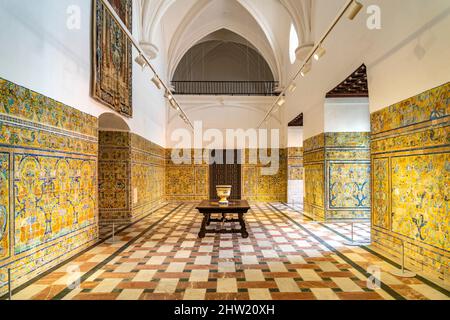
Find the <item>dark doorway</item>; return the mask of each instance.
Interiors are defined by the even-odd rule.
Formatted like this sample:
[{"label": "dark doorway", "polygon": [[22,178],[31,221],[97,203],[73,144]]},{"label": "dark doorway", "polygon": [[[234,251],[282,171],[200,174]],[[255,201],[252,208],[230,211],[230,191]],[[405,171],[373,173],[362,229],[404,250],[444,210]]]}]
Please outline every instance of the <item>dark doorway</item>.
[{"label": "dark doorway", "polygon": [[218,199],[216,189],[217,185],[232,185],[232,191],[230,199],[237,200],[241,200],[241,154],[240,150],[211,150],[211,158],[218,160],[210,165],[210,199]]}]

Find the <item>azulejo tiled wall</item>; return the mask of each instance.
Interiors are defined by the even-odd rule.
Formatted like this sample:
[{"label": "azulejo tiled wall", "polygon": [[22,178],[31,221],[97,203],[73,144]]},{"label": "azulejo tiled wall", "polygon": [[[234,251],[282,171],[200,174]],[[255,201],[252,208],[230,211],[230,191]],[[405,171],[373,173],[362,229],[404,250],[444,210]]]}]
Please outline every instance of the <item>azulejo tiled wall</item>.
[{"label": "azulejo tiled wall", "polygon": [[305,196],[304,205],[305,214],[316,220],[323,221],[352,220],[370,219],[370,155],[369,148],[370,134],[363,132],[353,133],[323,133],[308,139],[304,143]]},{"label": "azulejo tiled wall", "polygon": [[371,114],[372,135],[371,152],[373,170],[372,179],[373,208],[372,213],[372,239],[375,246],[395,256],[399,256],[401,249],[401,241],[404,241],[407,263],[424,272],[449,281],[450,219],[449,209],[450,179],[450,138],[449,134],[450,98],[450,82]]},{"label": "azulejo tiled wall", "polygon": [[209,198],[209,165],[203,158],[203,151],[191,149],[186,157],[190,163],[181,164],[173,160],[183,156],[183,150],[167,149],[166,154],[165,190],[165,198],[169,201],[180,201],[178,200],[191,201],[203,200]]},{"label": "azulejo tiled wall", "polygon": [[261,162],[261,158],[259,155],[260,150],[255,150],[245,149],[245,160],[242,165],[242,198],[247,200],[263,202],[270,201],[274,201],[287,202],[287,178],[288,173],[287,160],[287,149],[270,149],[266,151],[269,156],[274,152],[278,152],[278,170],[269,174],[263,174],[262,170],[264,167],[268,168],[274,164],[265,164]]},{"label": "azulejo tiled wall", "polygon": [[99,216],[101,223],[115,221],[123,221],[127,222],[131,220],[131,199],[130,190],[131,186],[130,182],[131,164],[131,134],[127,132],[99,131],[99,170],[98,174],[99,194]]},{"label": "azulejo tiled wall", "polygon": [[288,155],[288,180],[302,180],[304,179],[303,156],[303,147],[291,147],[287,149]]},{"label": "azulejo tiled wall", "polygon": [[164,201],[164,170],[165,165],[163,148],[135,134],[128,132],[99,131],[99,210],[101,223],[129,223],[150,212]]},{"label": "azulejo tiled wall", "polygon": [[319,134],[304,141],[304,174],[305,180],[304,209],[305,214],[306,214],[315,220],[321,221],[325,220],[325,173],[324,169],[325,163],[324,164],[325,154],[324,152],[325,148],[325,134]]},{"label": "azulejo tiled wall", "polygon": [[165,200],[165,149],[158,145],[132,133],[131,138],[131,202],[132,216],[133,220],[138,219],[152,211],[161,205]]},{"label": "azulejo tiled wall", "polygon": [[14,285],[22,283],[84,249],[96,241],[98,232],[97,223],[97,119],[37,93],[0,78],[0,279],[0,293],[6,292],[7,268],[11,268]]},{"label": "azulejo tiled wall", "polygon": [[[188,200],[195,201],[209,198],[209,165],[202,157],[203,153],[190,150],[190,154],[191,164],[176,164],[172,159],[172,151],[182,156],[182,150],[166,150],[166,175],[165,188],[166,200]],[[274,175],[263,175],[261,170],[264,166],[259,159],[257,151],[256,158],[253,162],[249,161],[250,152],[247,148],[245,152],[241,152],[246,158],[242,160],[242,198],[251,201],[287,201],[287,153],[285,149],[279,149],[279,169]],[[268,150],[268,154],[271,155],[271,150]]]}]

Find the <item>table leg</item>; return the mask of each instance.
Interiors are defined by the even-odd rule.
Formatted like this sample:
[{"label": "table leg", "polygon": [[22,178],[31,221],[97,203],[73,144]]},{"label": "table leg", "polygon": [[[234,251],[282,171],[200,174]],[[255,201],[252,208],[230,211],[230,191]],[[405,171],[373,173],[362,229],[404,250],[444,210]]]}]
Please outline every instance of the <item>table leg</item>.
[{"label": "table leg", "polygon": [[241,228],[241,233],[243,238],[248,238],[249,236],[249,235],[246,229],[246,223],[245,225],[244,215],[243,213],[239,213],[238,215],[239,221]]},{"label": "table leg", "polygon": [[208,221],[209,223],[210,218],[210,214],[206,213],[204,213],[204,215],[201,227],[199,234],[198,233],[199,238],[204,238],[206,235],[206,228]]}]

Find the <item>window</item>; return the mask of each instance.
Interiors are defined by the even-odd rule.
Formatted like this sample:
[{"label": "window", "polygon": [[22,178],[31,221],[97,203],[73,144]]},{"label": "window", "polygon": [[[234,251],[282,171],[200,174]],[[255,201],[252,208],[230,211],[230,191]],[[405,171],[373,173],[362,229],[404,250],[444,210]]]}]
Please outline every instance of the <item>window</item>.
[{"label": "window", "polygon": [[296,52],[295,52],[298,47],[299,43],[298,39],[298,35],[296,31],[295,27],[292,23],[291,25],[290,36],[289,44],[290,44],[289,48],[289,52],[291,64],[294,64],[296,60]]}]

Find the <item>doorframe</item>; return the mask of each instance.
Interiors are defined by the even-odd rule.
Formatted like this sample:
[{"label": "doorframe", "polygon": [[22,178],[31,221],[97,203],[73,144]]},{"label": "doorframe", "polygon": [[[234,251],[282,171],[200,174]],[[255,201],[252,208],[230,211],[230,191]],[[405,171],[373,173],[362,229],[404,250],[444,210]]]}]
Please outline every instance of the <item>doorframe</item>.
[{"label": "doorframe", "polygon": [[[218,150],[222,150],[224,153],[224,157],[226,157],[227,152],[233,150],[235,153],[235,161],[240,161],[242,162],[235,165],[239,165],[239,172],[240,176],[238,180],[240,189],[239,199],[242,199],[243,193],[243,165],[245,161],[245,154],[243,156],[243,152],[245,153],[245,149],[210,149],[209,154],[210,158],[211,156],[212,151]],[[215,185],[213,189],[212,186],[212,166],[214,165],[210,163],[208,166],[209,178],[209,198],[212,199],[218,199],[216,194],[215,193]],[[213,191],[214,193],[214,198],[213,195]]]}]

